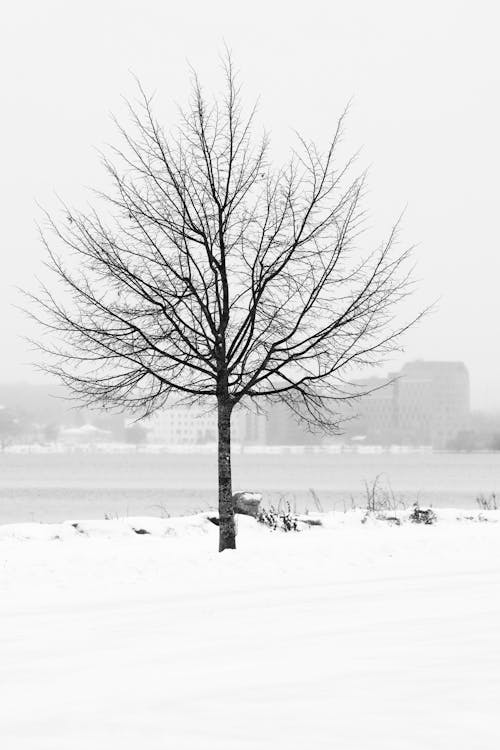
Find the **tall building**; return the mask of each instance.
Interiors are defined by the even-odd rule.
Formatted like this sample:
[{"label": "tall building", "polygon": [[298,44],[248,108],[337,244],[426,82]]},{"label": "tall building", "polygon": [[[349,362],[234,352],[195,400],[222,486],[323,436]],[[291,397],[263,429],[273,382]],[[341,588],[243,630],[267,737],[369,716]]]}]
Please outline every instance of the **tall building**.
[{"label": "tall building", "polygon": [[452,439],[462,430],[466,429],[470,415],[470,387],[468,371],[463,362],[450,362],[417,360],[406,364],[396,376],[394,384],[395,416],[395,427],[404,442],[413,441],[432,445],[437,448],[445,448]]},{"label": "tall building", "polygon": [[352,423],[346,422],[347,432],[353,435],[364,435],[371,443],[383,445],[393,443],[395,426],[395,404],[394,383],[382,378],[371,378],[363,381],[362,386],[369,392],[356,402],[352,410],[357,416]]},{"label": "tall building", "polygon": [[359,434],[364,434],[369,442],[381,444],[390,443],[422,445],[431,445],[436,448],[445,448],[459,433],[467,428],[470,415],[470,389],[468,372],[463,362],[453,362],[417,360],[405,364],[399,372],[390,373],[386,380],[376,379],[364,381],[362,385],[376,390],[361,399],[356,408],[360,416],[354,422],[354,430]]}]

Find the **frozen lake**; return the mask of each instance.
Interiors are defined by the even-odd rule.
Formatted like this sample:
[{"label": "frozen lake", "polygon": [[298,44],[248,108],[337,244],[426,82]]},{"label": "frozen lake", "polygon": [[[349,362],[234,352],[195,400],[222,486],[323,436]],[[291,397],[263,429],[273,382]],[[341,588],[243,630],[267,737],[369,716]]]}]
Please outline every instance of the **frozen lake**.
[{"label": "frozen lake", "polygon": [[[206,509],[216,503],[216,455],[192,455],[135,453],[118,455],[89,453],[57,454],[24,454],[0,453],[0,523],[27,521],[59,521],[74,518],[102,518],[106,515],[179,515]],[[350,507],[352,497],[357,504],[364,504],[364,481],[370,482],[379,474],[406,503],[418,502],[435,506],[476,507],[476,496],[500,490],[500,454],[328,454],[305,453],[296,455],[243,454],[234,456],[233,465],[234,489],[249,489],[263,492],[267,501],[276,503],[283,493],[299,510],[316,509],[308,488],[314,488],[324,509]]]}]

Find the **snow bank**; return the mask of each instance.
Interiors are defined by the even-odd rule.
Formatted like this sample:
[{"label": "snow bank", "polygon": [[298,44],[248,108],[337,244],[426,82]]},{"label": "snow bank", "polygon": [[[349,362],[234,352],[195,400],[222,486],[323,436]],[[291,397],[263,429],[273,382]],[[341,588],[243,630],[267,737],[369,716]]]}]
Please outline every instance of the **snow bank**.
[{"label": "snow bank", "polygon": [[67,521],[63,523],[21,523],[0,525],[0,541],[8,539],[29,540],[69,540],[78,536],[87,538],[92,537],[101,537],[111,539],[118,537],[129,537],[144,534],[162,537],[172,535],[187,535],[203,533],[207,533],[209,526],[214,526],[208,520],[206,513],[191,516],[165,519],[156,517],[128,517],[100,520]]},{"label": "snow bank", "polygon": [[[217,515],[215,508],[212,512],[204,512],[188,516],[161,518],[151,516],[110,518],[103,520],[78,520],[61,523],[21,523],[0,525],[0,541],[9,539],[26,540],[69,540],[77,537],[92,538],[100,537],[110,539],[140,535],[159,537],[214,535],[214,524],[208,519]],[[326,529],[338,529],[344,527],[354,527],[362,523],[370,526],[383,527],[393,523],[404,524],[411,523],[412,509],[383,513],[367,513],[364,509],[357,508],[346,512],[334,511],[326,513],[311,513],[297,516],[299,531]],[[461,522],[466,523],[497,523],[500,519],[500,511],[486,511],[466,510],[449,508],[435,510],[436,524]],[[253,519],[242,515],[237,515],[237,527],[244,527],[247,533],[260,533],[265,528]],[[268,533],[281,533],[277,531]]]}]

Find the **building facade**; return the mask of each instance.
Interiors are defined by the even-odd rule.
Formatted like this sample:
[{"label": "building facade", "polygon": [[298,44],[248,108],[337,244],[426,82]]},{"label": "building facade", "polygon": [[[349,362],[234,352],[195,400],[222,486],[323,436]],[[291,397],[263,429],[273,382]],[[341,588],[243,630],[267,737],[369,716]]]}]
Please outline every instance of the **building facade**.
[{"label": "building facade", "polygon": [[470,418],[470,387],[468,371],[463,362],[417,360],[405,364],[399,372],[390,373],[386,380],[368,381],[363,385],[377,389],[361,400],[358,409],[360,416],[356,423],[357,430],[364,433],[368,441],[381,444],[388,443],[427,445],[440,449],[446,448],[460,432],[467,429]]},{"label": "building facade", "polygon": [[[196,406],[173,405],[155,413],[148,419],[140,423],[147,433],[148,443],[171,445],[195,445],[211,443],[215,443],[217,439],[217,410]],[[266,423],[265,416],[243,409],[236,409],[232,412],[232,443],[248,444],[265,443],[266,439]]]},{"label": "building facade", "polygon": [[396,377],[394,384],[395,406],[395,426],[403,442],[416,441],[422,444],[429,444],[437,448],[446,448],[459,432],[467,428],[470,417],[470,387],[468,371],[463,362],[449,362],[417,360],[406,364]]},{"label": "building facade", "polygon": [[148,442],[157,444],[178,445],[192,445],[213,442],[217,439],[217,414],[213,411],[208,411],[199,407],[190,407],[177,405],[166,408],[154,413],[150,418],[141,423],[146,430]]}]

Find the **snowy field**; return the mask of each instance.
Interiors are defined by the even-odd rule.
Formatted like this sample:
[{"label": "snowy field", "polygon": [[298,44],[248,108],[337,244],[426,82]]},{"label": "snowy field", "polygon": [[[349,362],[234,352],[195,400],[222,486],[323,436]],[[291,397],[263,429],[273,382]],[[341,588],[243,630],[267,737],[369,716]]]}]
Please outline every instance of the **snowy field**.
[{"label": "snowy field", "polygon": [[6,750],[247,750],[319,749],[340,750],[491,750],[500,748],[500,511],[482,513],[442,510],[434,527],[405,523],[396,527],[379,520],[361,524],[360,512],[324,515],[324,526],[290,534],[269,531],[248,518],[239,517],[238,551],[217,554],[217,528],[202,515],[168,520],[147,518],[60,524],[19,524],[0,527],[0,745]]}]

